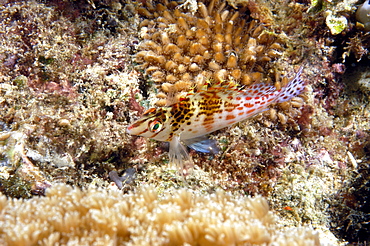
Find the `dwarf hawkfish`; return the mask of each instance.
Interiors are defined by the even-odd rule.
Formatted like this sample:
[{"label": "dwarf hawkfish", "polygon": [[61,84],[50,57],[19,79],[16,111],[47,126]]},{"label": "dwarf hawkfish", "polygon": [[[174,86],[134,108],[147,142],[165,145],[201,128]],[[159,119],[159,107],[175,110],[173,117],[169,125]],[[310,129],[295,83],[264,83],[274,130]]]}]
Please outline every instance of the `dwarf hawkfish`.
[{"label": "dwarf hawkfish", "polygon": [[178,165],[182,168],[184,161],[190,161],[190,157],[185,145],[198,151],[215,154],[219,152],[216,142],[207,138],[205,135],[247,119],[255,115],[268,109],[271,104],[285,102],[298,95],[304,90],[305,85],[300,76],[302,71],[302,66],[295,77],[284,87],[278,89],[274,86],[262,83],[252,85],[243,90],[239,90],[231,87],[214,86],[200,91],[196,93],[190,93],[186,96],[181,98],[179,102],[167,107],[155,108],[150,108],[143,114],[141,118],[133,123],[127,128],[127,132],[132,135],[138,135],[160,141],[166,141],[170,143],[169,152],[170,162]]}]

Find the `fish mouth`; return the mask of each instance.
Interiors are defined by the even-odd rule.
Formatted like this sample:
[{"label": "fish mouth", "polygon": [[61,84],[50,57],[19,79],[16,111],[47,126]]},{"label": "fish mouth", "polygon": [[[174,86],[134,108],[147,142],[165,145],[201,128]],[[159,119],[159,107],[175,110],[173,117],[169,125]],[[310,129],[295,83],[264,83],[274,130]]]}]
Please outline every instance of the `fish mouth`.
[{"label": "fish mouth", "polygon": [[126,132],[131,135],[135,135],[140,136],[148,131],[148,129],[143,129],[140,127],[139,127],[141,124],[141,122],[136,122],[132,124],[127,127]]},{"label": "fish mouth", "polygon": [[131,134],[131,130],[133,126],[128,126],[126,130],[127,133],[130,134]]},{"label": "fish mouth", "polygon": [[133,123],[132,125],[129,125],[126,130],[127,133],[131,135],[132,135],[132,130],[134,127]]}]

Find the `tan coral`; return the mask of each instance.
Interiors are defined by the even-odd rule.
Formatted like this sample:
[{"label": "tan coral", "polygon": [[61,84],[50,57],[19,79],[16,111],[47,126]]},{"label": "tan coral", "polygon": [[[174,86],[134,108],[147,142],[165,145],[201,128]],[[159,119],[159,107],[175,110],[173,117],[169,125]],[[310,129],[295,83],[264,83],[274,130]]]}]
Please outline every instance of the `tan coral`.
[{"label": "tan coral", "polygon": [[125,195],[118,191],[109,191],[90,189],[84,191],[60,184],[49,189],[45,197],[36,197],[26,200],[7,199],[4,195],[0,195],[0,224],[0,245],[58,245],[68,245],[72,244],[89,245],[120,245],[252,245],[320,245],[318,233],[308,228],[286,228],[279,226],[265,199],[260,196],[254,198],[246,197],[235,198],[220,191],[212,195],[196,194],[188,190],[174,190],[161,196],[152,188],[143,188],[135,192]]},{"label": "tan coral", "polygon": [[[269,82],[275,82],[275,75],[268,70],[272,61],[281,54],[282,48],[281,40],[257,20],[251,18],[247,8],[243,7],[238,10],[233,9],[224,2],[216,0],[204,1],[198,2],[198,10],[193,14],[184,10],[175,2],[164,2],[155,4],[147,1],[137,11],[144,19],[140,25],[143,40],[139,48],[141,51],[137,53],[136,59],[152,78],[159,90],[168,93],[162,85],[164,83],[177,84],[175,91],[189,91],[192,86],[200,81],[211,80],[217,82],[221,82],[225,80],[230,80],[243,85],[264,81]],[[163,106],[163,99],[159,102]]]}]

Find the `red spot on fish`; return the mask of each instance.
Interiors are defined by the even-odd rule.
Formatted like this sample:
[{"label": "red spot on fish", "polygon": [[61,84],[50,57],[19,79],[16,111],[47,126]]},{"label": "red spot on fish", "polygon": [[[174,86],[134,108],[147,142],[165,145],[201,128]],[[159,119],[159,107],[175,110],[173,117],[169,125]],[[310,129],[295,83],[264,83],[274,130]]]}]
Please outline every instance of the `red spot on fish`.
[{"label": "red spot on fish", "polygon": [[214,123],[214,118],[213,117],[211,118],[206,118],[204,121],[205,124],[210,124]]},{"label": "red spot on fish", "polygon": [[211,131],[213,127],[211,126],[213,125],[209,124],[205,126],[206,131]]},{"label": "red spot on fish", "polygon": [[239,112],[238,115],[240,116],[244,114],[244,112]]},{"label": "red spot on fish", "polygon": [[241,100],[241,97],[236,97],[236,100]]},{"label": "red spot on fish", "polygon": [[253,99],[258,100],[260,99],[260,97],[256,97]]},{"label": "red spot on fish", "polygon": [[249,114],[255,111],[255,109],[250,109],[252,110],[248,110],[247,113]]},{"label": "red spot on fish", "polygon": [[240,110],[243,110],[243,107],[239,107],[236,109]]},{"label": "red spot on fish", "polygon": [[227,120],[235,119],[236,118],[235,115],[227,115],[226,117],[226,121]]},{"label": "red spot on fish", "polygon": [[253,104],[249,103],[245,103],[244,106],[249,108],[253,107]]}]

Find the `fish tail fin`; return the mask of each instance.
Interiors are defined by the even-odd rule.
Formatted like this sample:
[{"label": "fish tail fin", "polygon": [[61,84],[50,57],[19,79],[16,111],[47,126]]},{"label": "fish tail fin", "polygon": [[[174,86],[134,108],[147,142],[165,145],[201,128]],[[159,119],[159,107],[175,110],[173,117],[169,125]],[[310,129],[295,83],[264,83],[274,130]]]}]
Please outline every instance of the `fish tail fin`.
[{"label": "fish tail fin", "polygon": [[281,103],[289,100],[292,98],[297,96],[302,93],[302,92],[305,88],[305,82],[302,80],[300,75],[301,75],[303,68],[303,66],[301,66],[296,75],[285,87],[281,88],[275,102],[277,103]]}]

